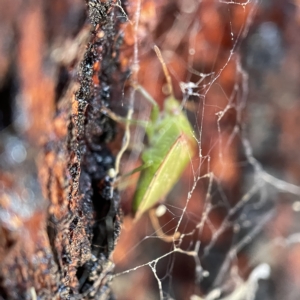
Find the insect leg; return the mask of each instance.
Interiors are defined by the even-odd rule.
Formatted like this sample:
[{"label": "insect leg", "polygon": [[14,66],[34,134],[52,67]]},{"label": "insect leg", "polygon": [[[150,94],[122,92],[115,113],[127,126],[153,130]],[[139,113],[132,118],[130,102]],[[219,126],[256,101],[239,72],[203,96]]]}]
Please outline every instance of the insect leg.
[{"label": "insect leg", "polygon": [[151,113],[150,119],[153,123],[158,119],[159,113],[159,107],[156,101],[155,100],[142,86],[134,84],[134,88],[142,94],[146,100],[152,104],[153,106]]},{"label": "insect leg", "polygon": [[128,122],[132,125],[137,125],[146,128],[148,124],[148,122],[141,120],[129,120],[125,117],[118,116],[118,115],[113,112],[113,111],[106,107],[102,107],[100,110],[102,113],[106,115],[114,121],[121,124],[126,124],[126,122]]},{"label": "insect leg", "polygon": [[175,241],[179,239],[181,235],[179,231],[176,232],[172,235],[168,235],[164,233],[160,226],[158,218],[156,214],[156,209],[154,208],[150,210],[149,211],[149,216],[153,227],[158,237],[162,240],[166,242],[171,242]]}]

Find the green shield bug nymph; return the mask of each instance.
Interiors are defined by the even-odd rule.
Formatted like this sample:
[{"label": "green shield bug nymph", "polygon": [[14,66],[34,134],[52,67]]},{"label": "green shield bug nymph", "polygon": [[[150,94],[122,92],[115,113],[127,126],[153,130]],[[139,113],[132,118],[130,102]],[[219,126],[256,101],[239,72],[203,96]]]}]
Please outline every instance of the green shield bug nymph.
[{"label": "green shield bug nymph", "polygon": [[145,167],[141,172],[134,197],[133,204],[133,210],[135,214],[135,220],[139,219],[143,213],[147,211],[160,201],[164,199],[174,186],[181,176],[196,151],[197,143],[192,128],[188,119],[183,110],[180,102],[176,100],[173,94],[170,75],[159,50],[155,45],[154,49],[162,65],[170,92],[168,97],[164,100],[164,109],[160,113],[158,106],[148,93],[143,90],[139,87],[137,87],[150,101],[153,105],[149,123],[145,130],[148,140],[148,146],[143,152],[141,158]]}]

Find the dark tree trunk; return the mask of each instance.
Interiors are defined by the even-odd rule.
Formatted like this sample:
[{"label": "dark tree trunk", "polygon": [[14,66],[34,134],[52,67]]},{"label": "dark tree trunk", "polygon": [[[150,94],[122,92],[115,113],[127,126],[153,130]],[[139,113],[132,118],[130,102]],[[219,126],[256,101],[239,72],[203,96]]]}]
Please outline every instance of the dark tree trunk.
[{"label": "dark tree trunk", "polygon": [[[128,69],[121,70],[119,59],[120,46],[124,43],[119,25],[127,20],[123,11],[112,2],[89,1],[85,4],[78,1],[20,1],[14,2],[2,0],[0,4],[2,17],[1,25],[7,32],[2,41],[3,45],[10,48],[1,52],[7,65],[1,65],[1,92],[5,102],[2,104],[1,143],[3,147],[12,139],[16,143],[10,151],[15,151],[11,164],[4,165],[1,179],[3,183],[2,196],[2,212],[8,216],[1,215],[1,271],[0,294],[3,299],[57,299],[111,299],[107,279],[114,266],[109,259],[120,230],[119,196],[112,186],[113,179],[107,173],[114,165],[114,157],[106,145],[115,137],[114,123],[100,111],[102,107],[109,107],[113,97],[120,97]],[[23,120],[17,121],[11,111],[19,109]],[[3,7],[7,7],[9,17],[5,18]],[[22,97],[16,98],[15,90]],[[40,181],[41,192],[38,187],[38,177]]]}]

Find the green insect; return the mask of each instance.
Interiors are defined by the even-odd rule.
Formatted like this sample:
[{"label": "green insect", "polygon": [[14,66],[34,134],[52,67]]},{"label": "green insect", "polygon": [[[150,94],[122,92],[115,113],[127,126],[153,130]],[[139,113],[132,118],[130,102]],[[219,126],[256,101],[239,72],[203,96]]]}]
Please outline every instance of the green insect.
[{"label": "green insect", "polygon": [[149,210],[159,202],[164,199],[177,182],[193,156],[196,153],[197,145],[191,125],[182,109],[181,103],[174,97],[169,73],[158,48],[155,45],[154,49],[162,65],[166,77],[170,92],[168,97],[164,100],[164,109],[160,112],[157,104],[153,98],[145,91],[141,88],[137,87],[148,100],[154,105],[150,117],[150,121],[145,130],[148,140],[148,146],[143,152],[141,157],[143,164],[133,201],[133,209],[136,220],[140,218],[142,214]]}]

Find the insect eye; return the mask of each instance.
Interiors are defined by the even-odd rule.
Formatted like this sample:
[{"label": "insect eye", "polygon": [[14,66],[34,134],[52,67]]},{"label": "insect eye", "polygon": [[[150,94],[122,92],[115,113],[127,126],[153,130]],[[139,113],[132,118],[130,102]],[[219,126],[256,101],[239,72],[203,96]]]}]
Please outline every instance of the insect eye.
[{"label": "insect eye", "polygon": [[174,108],[173,107],[172,114],[175,115],[179,115],[180,113],[180,109],[179,111],[178,107]]},{"label": "insect eye", "polygon": [[163,129],[162,127],[161,129],[159,129],[158,133],[160,134],[158,135],[163,135],[165,131],[164,127]]}]

